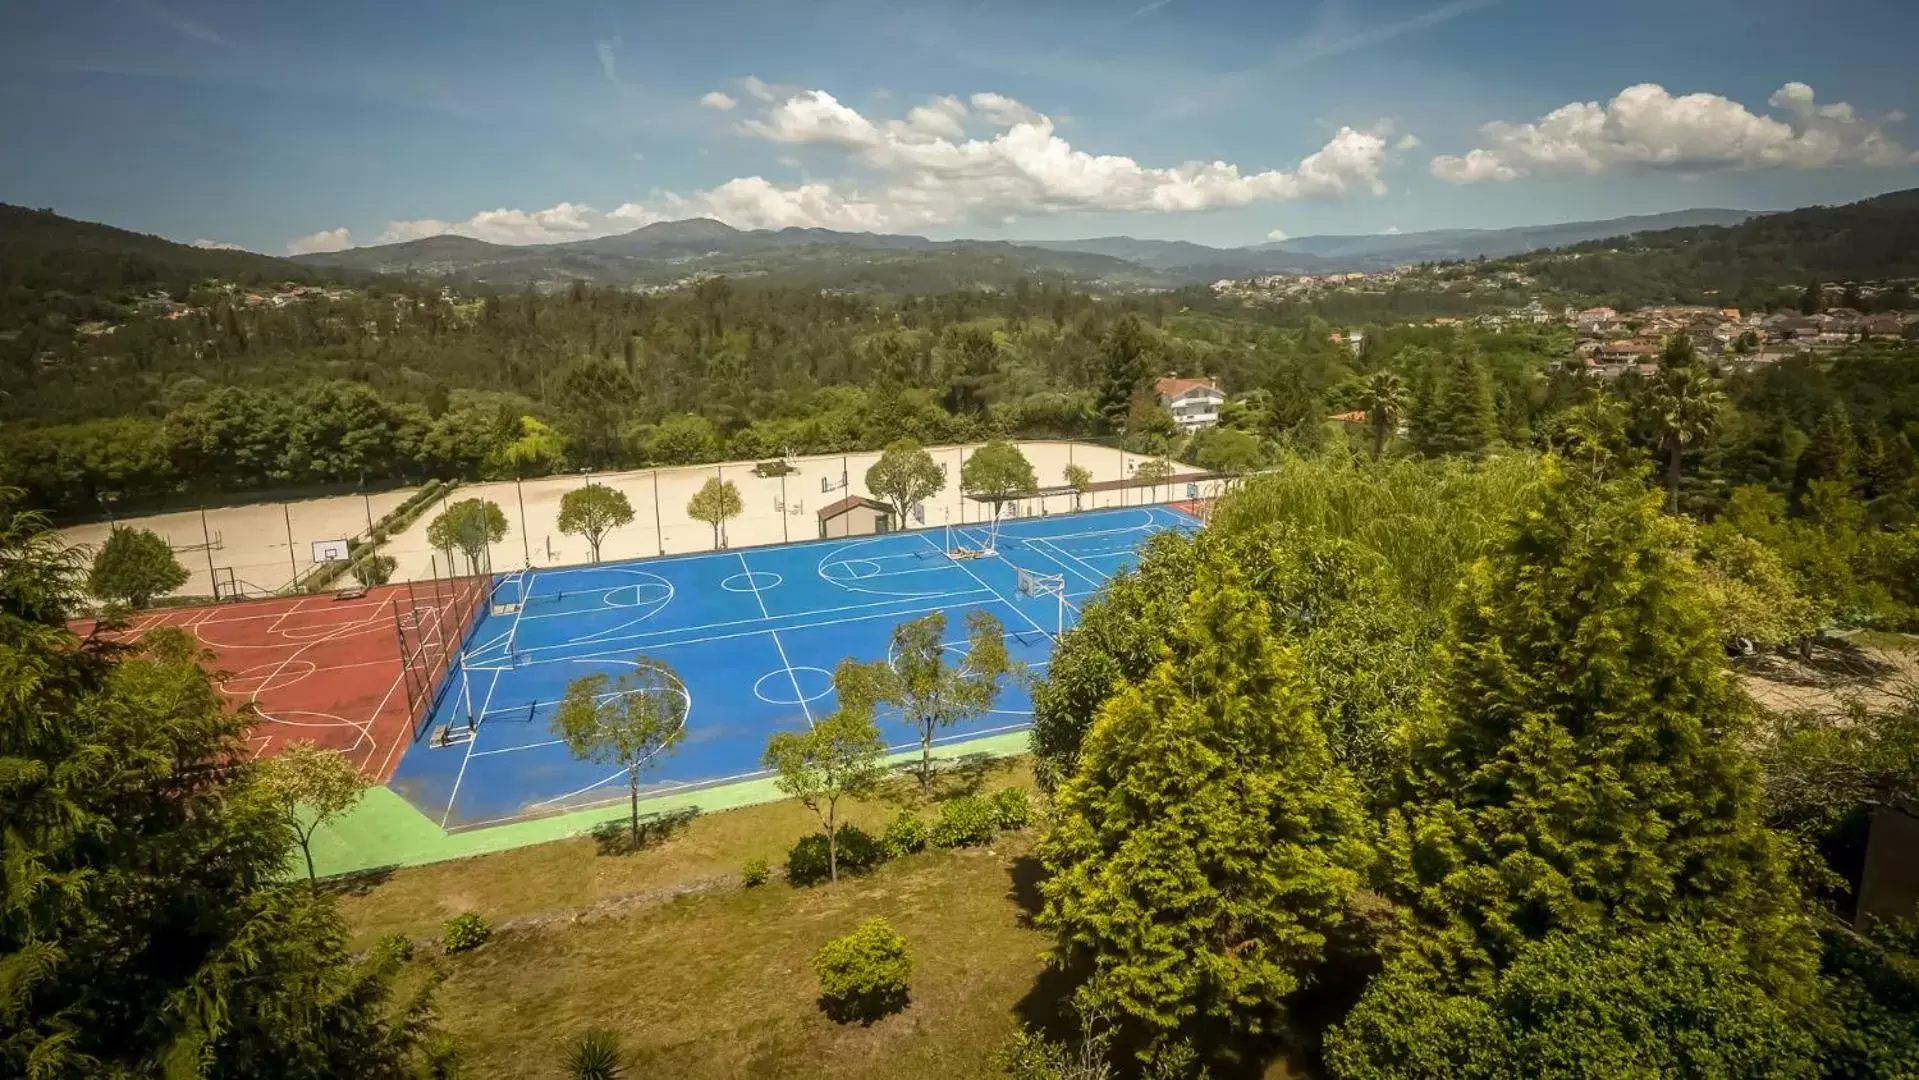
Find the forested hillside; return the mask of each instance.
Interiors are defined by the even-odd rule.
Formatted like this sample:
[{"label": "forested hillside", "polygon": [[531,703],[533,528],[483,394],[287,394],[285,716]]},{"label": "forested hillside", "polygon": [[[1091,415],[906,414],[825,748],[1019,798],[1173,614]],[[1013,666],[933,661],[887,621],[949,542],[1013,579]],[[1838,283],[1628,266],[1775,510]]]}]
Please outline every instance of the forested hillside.
[{"label": "forested hillside", "polygon": [[1757,217],[1736,225],[1681,228],[1588,242],[1553,253],[1518,256],[1503,263],[1535,275],[1543,286],[1627,307],[1669,301],[1692,303],[1718,302],[1757,308],[1776,298],[1781,286],[1816,281],[1882,280],[1919,277],[1919,189],[1892,193],[1845,206],[1809,208]]}]

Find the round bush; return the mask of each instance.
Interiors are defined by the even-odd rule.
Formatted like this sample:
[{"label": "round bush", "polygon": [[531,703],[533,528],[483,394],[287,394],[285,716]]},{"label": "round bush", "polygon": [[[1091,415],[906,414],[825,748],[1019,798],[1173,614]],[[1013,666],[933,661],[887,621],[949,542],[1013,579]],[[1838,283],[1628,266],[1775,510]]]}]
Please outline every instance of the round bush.
[{"label": "round bush", "polygon": [[897,858],[923,851],[927,843],[927,827],[911,810],[902,810],[896,818],[888,824],[882,835],[881,842],[890,857]]},{"label": "round bush", "polygon": [[[809,885],[828,880],[830,873],[828,843],[823,833],[811,833],[799,840],[788,853],[785,877],[794,885]],[[871,836],[855,826],[843,825],[836,832],[838,847],[838,867],[842,873],[864,871],[882,862],[885,856],[880,846]]]},{"label": "round bush", "polygon": [[771,873],[766,859],[755,857],[746,861],[742,871],[742,879],[745,886],[750,887],[756,887],[765,884]]},{"label": "round bush", "polygon": [[820,981],[822,1005],[833,1019],[870,1022],[906,1005],[912,963],[905,939],[883,918],[875,917],[861,924],[853,933],[829,942],[815,957],[815,967]]},{"label": "round bush", "polygon": [[942,805],[940,818],[931,831],[931,842],[940,847],[954,847],[989,843],[998,831],[999,816],[993,805],[982,799],[971,796],[964,796],[949,801]]},{"label": "round bush", "polygon": [[990,801],[997,817],[998,827],[1003,830],[1018,830],[1030,825],[1032,818],[1032,810],[1027,791],[1023,788],[1013,787],[1000,790],[991,797]]},{"label": "round bush", "polygon": [[393,933],[384,936],[374,943],[369,954],[377,960],[391,959],[404,962],[411,959],[413,954],[413,943],[405,934]]},{"label": "round bush", "polygon": [[442,943],[447,953],[454,953],[467,951],[478,947],[490,937],[491,927],[483,917],[475,913],[468,912],[455,917],[446,923],[443,930]]}]

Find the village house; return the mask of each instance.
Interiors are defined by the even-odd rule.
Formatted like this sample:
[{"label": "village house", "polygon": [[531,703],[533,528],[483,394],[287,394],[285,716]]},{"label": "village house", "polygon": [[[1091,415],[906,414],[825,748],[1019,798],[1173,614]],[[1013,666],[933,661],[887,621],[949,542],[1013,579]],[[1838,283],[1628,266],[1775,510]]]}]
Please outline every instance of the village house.
[{"label": "village house", "polygon": [[1155,387],[1161,405],[1169,412],[1180,429],[1187,432],[1215,425],[1226,396],[1212,379],[1166,377],[1158,380]]}]

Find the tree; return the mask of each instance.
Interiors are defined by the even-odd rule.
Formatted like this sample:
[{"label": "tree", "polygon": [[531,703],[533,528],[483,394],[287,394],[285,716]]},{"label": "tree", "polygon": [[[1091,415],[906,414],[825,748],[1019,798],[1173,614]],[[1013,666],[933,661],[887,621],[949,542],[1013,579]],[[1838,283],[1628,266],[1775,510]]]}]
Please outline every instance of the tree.
[{"label": "tree", "polygon": [[1799,308],[1801,314],[1809,316],[1822,312],[1826,305],[1823,290],[1819,281],[1814,280],[1805,287],[1801,294]]},{"label": "tree", "polygon": [[1820,480],[1838,483],[1849,492],[1859,487],[1858,463],[1859,447],[1849,412],[1843,403],[1834,402],[1821,415],[1799,460],[1795,476],[1795,485],[1802,493],[1812,481]]},{"label": "tree", "polygon": [[1164,458],[1153,458],[1139,463],[1135,471],[1135,479],[1152,484],[1152,501],[1158,502],[1158,486],[1171,478],[1174,473],[1173,464]]},{"label": "tree", "polygon": [[315,878],[310,845],[316,830],[358,804],[368,782],[361,772],[337,751],[323,749],[306,740],[288,744],[260,766],[259,790],[270,806],[285,819],[304,855],[310,884]]},{"label": "tree", "polygon": [[1743,535],[1721,522],[1700,530],[1697,555],[1700,595],[1724,638],[1774,645],[1803,638],[1819,629],[1819,607],[1802,594],[1779,555],[1755,539]]},{"label": "tree", "polygon": [[1387,438],[1397,426],[1407,407],[1407,394],[1399,378],[1395,373],[1382,371],[1373,374],[1368,378],[1358,404],[1367,414],[1372,436],[1372,457],[1376,462],[1380,458]]},{"label": "tree", "polygon": [[1464,980],[1507,963],[1528,943],[1555,931],[1602,934],[1677,919],[1741,927],[1756,969],[1803,988],[1810,951],[1780,843],[1760,819],[1758,777],[1746,749],[1751,703],[1727,675],[1708,613],[1692,585],[1683,525],[1661,514],[1635,478],[1595,481],[1548,458],[1544,484],[1515,517],[1499,551],[1470,570],[1453,611],[1430,704],[1404,734],[1408,757],[1405,805],[1389,812],[1382,846],[1392,898],[1409,906],[1420,928],[1410,946],[1445,979]]},{"label": "tree", "polygon": [[395,557],[375,551],[364,555],[349,565],[348,572],[358,583],[367,588],[383,585],[389,582],[398,565]]},{"label": "tree", "polygon": [[1843,286],[1840,305],[1856,312],[1864,312],[1864,306],[1862,292],[1857,282],[1848,282]]},{"label": "tree", "polygon": [[565,458],[565,439],[534,416],[521,416],[518,421],[518,436],[497,446],[487,457],[485,470],[489,475],[522,478],[552,473],[563,466]]},{"label": "tree", "polygon": [[[837,807],[842,798],[863,796],[871,791],[884,776],[885,742],[873,718],[871,706],[842,707],[804,732],[779,732],[768,741],[762,763],[776,774],[776,788],[798,801],[819,818],[827,843],[829,880],[837,881],[838,832]],[[842,661],[842,671],[854,661]]]},{"label": "tree", "polygon": [[1129,313],[1115,322],[1100,342],[1101,360],[1098,409],[1107,431],[1116,433],[1125,430],[1125,424],[1135,396],[1147,383],[1152,373],[1154,343],[1150,332],[1137,316]]},{"label": "tree", "polygon": [[1646,398],[1646,406],[1667,455],[1668,513],[1678,514],[1682,455],[1686,448],[1707,438],[1715,428],[1725,398],[1710,376],[1698,362],[1689,340],[1681,337],[1673,340],[1662,353],[1660,370],[1657,381]]},{"label": "tree", "polygon": [[496,503],[478,498],[470,498],[453,503],[430,522],[427,532],[428,541],[434,547],[448,553],[450,565],[452,551],[457,549],[466,555],[470,573],[479,573],[482,559],[491,543],[497,543],[505,537],[508,528],[505,515]]},{"label": "tree", "polygon": [[394,993],[399,962],[377,955],[356,963],[345,948],[346,932],[329,896],[285,880],[295,842],[286,823],[253,790],[258,775],[246,747],[252,715],[227,711],[202,667],[203,653],[186,633],[161,627],[128,646],[78,639],[63,624],[79,594],[78,566],[46,522],[0,493],[0,687],[0,774],[8,778],[0,805],[0,833],[6,836],[6,887],[0,909],[0,1074],[11,1076],[278,1076],[304,1080],[349,1076],[390,1078],[421,1075],[436,1056],[431,1019],[432,972],[410,997]]},{"label": "tree", "polygon": [[144,608],[154,596],[172,591],[187,581],[190,575],[179,563],[167,541],[152,531],[134,528],[115,527],[94,558],[88,581],[88,592],[101,599],[122,602],[133,608]]},{"label": "tree", "polygon": [[946,615],[937,611],[895,627],[891,638],[890,661],[863,665],[842,665],[834,680],[844,708],[865,709],[880,703],[898,708],[904,720],[915,728],[923,748],[919,777],[922,788],[930,786],[932,776],[931,745],[939,730],[986,713],[997,699],[1001,677],[1018,673],[1020,669],[1006,654],[1003,625],[989,613],[975,610],[965,616],[966,640],[962,650],[945,642]]},{"label": "tree", "polygon": [[1496,441],[1498,431],[1491,382],[1483,362],[1475,354],[1463,353],[1446,362],[1435,383],[1432,396],[1423,403],[1425,407],[1415,414],[1415,441],[1421,452],[1429,456],[1452,454],[1475,456],[1481,454]]},{"label": "tree", "polygon": [[1111,698],[1086,736],[1077,771],[1057,792],[1057,824],[1041,841],[1044,904],[1039,923],[1055,936],[1050,962],[1060,970],[1090,973],[1074,997],[1080,1012],[1110,1016],[1155,1055],[1182,1041],[1215,1050],[1236,1037],[1275,1031],[1278,1002],[1308,982],[1331,934],[1343,923],[1346,900],[1365,861],[1360,806],[1350,779],[1333,764],[1295,657],[1273,639],[1270,613],[1237,572],[1207,569],[1193,585],[1193,601],[1171,630],[1151,673]]},{"label": "tree", "polygon": [[1406,966],[1392,965],[1372,982],[1357,1006],[1327,1038],[1327,1060],[1333,1075],[1346,1080],[1395,1080],[1406,1077],[1456,1077],[1465,1080],[1631,1076],[1816,1077],[1814,1039],[1801,1019],[1742,958],[1746,947],[1730,929],[1676,923],[1605,938],[1558,933],[1526,946],[1484,993],[1450,993]]},{"label": "tree", "polygon": [[687,513],[692,519],[707,523],[713,528],[715,550],[723,547],[722,528],[724,523],[742,512],[743,504],[738,488],[734,483],[714,477],[709,479],[687,504]]},{"label": "tree", "polygon": [[992,505],[993,513],[989,526],[988,547],[994,547],[998,521],[1005,503],[1021,497],[1033,495],[1038,488],[1036,475],[1031,464],[1015,444],[1001,440],[993,440],[980,447],[962,465],[960,483],[962,492],[983,499]]},{"label": "tree", "polygon": [[1187,452],[1189,459],[1206,471],[1238,477],[1258,469],[1266,461],[1266,454],[1259,438],[1252,433],[1220,427],[1201,429],[1194,434]]},{"label": "tree", "polygon": [[945,471],[917,441],[909,437],[895,440],[887,446],[878,459],[866,472],[865,483],[869,492],[892,505],[896,528],[904,528],[913,506],[936,494],[945,487]]},{"label": "tree", "polygon": [[684,736],[687,702],[683,684],[670,666],[642,655],[635,658],[633,669],[614,678],[599,673],[571,681],[550,725],[553,732],[577,758],[597,764],[616,764],[628,775],[631,842],[637,847],[641,840],[638,807],[641,772],[675,750]]},{"label": "tree", "polygon": [[1073,489],[1073,507],[1075,512],[1082,510],[1082,497],[1090,491],[1093,480],[1092,472],[1084,466],[1070,462],[1062,471],[1062,480]]},{"label": "tree", "polygon": [[557,524],[563,534],[584,536],[590,546],[593,562],[599,562],[603,539],[611,529],[628,525],[634,520],[634,512],[625,493],[605,485],[590,483],[572,490],[562,496]]}]

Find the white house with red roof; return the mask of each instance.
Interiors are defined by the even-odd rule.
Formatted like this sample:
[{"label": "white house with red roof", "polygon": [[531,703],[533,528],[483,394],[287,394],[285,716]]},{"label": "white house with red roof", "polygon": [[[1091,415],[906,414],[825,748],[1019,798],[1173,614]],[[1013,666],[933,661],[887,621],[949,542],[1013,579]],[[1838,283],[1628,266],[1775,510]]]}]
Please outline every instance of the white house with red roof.
[{"label": "white house with red roof", "polygon": [[1181,430],[1188,431],[1211,426],[1218,422],[1220,409],[1226,398],[1213,379],[1166,377],[1156,381],[1156,389],[1160,404],[1169,412]]}]

